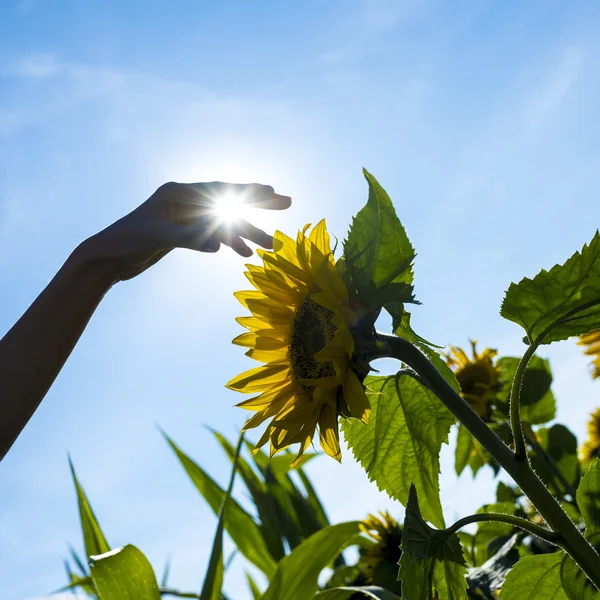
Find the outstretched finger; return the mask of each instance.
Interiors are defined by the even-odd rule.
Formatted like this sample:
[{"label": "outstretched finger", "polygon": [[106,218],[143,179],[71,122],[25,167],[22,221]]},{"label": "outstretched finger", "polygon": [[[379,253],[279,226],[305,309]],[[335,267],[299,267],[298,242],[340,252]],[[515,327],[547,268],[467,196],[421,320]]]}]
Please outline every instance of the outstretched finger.
[{"label": "outstretched finger", "polygon": [[253,253],[250,247],[237,235],[231,233],[225,236],[221,236],[221,242],[226,245],[232,248],[235,252],[241,256],[246,257],[250,257]]},{"label": "outstretched finger", "polygon": [[231,226],[234,234],[249,240],[264,248],[271,249],[273,248],[273,237],[262,230],[253,225],[247,221],[242,219],[237,219]]},{"label": "outstretched finger", "polygon": [[283,210],[291,207],[291,197],[275,193],[273,186],[254,183],[246,184],[236,184],[224,182],[211,182],[209,183],[196,183],[186,184],[190,189],[199,194],[200,204],[207,200],[211,203],[217,203],[220,199],[230,195],[239,197],[241,201],[250,206],[272,210]]}]

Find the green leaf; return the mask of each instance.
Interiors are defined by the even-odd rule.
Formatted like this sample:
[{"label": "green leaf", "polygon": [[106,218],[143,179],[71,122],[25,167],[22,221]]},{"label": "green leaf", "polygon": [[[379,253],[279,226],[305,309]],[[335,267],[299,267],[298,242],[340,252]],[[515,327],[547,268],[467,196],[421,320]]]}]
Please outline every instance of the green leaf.
[{"label": "green leaf", "polygon": [[401,600],[400,597],[385,589],[380,587],[372,586],[356,587],[353,586],[349,587],[340,587],[327,590],[317,593],[314,597],[315,600],[349,600],[356,594],[362,594],[367,598],[371,598],[377,600]]},{"label": "green leaf", "polygon": [[586,536],[593,533],[600,531],[600,459],[596,458],[588,469],[584,473],[577,491],[577,504],[582,515],[586,526]]},{"label": "green leaf", "polygon": [[73,464],[69,456],[69,464],[77,495],[81,527],[83,535],[86,558],[95,555],[104,554],[110,550],[109,545],[102,531],[95,515],[84,491],[77,478]]},{"label": "green leaf", "polygon": [[[532,279],[524,278],[517,284],[512,283],[506,293],[501,310],[501,316],[524,327],[530,343],[542,343],[546,344],[586,333],[598,327],[600,320],[600,235],[597,231],[590,244],[584,246],[581,252],[577,252],[562,265],[556,265],[549,271],[543,270]],[[539,339],[546,332],[543,339]]]},{"label": "green leaf", "polygon": [[406,505],[411,484],[416,486],[424,517],[438,527],[444,527],[442,511],[439,495],[439,455],[442,443],[447,442],[449,431],[455,421],[454,417],[432,392],[423,386],[411,376],[401,372],[395,376],[385,377],[367,377],[365,383],[372,410],[368,425],[353,419],[343,419],[342,428],[345,438],[355,457],[360,463],[371,480],[376,482],[378,488],[387,492],[390,497]]},{"label": "green leaf", "polygon": [[569,485],[576,489],[580,474],[580,465],[577,450],[577,439],[569,429],[563,425],[557,424],[549,428],[540,428],[534,433],[536,442],[542,450],[539,455],[536,448],[530,455],[531,464],[538,475],[551,489],[554,493],[561,496],[568,492],[562,482],[558,480],[551,467],[547,464],[549,460],[553,461],[557,468],[561,471]]},{"label": "green leaf", "polygon": [[[513,527],[509,524],[496,521],[484,521],[479,523],[475,536],[475,564],[480,565],[493,556],[504,542],[503,538],[508,536],[513,532]],[[499,502],[482,506],[477,512],[478,514],[494,512],[504,514],[515,515],[516,509],[514,502]]]},{"label": "green leaf", "polygon": [[246,573],[246,577],[248,582],[249,588],[252,595],[253,600],[260,600],[262,593],[259,588],[258,586],[252,577],[249,573]]},{"label": "green leaf", "polygon": [[161,598],[153,569],[147,559],[140,550],[130,544],[125,547],[96,556],[92,556],[90,561],[91,573],[94,583],[99,595],[100,600],[157,600]]},{"label": "green leaf", "polygon": [[245,434],[241,433],[236,449],[234,451],[232,469],[228,488],[224,496],[219,510],[218,521],[209,563],[200,596],[200,600],[221,600],[224,573],[223,546],[223,531],[228,505],[231,501],[231,497],[235,476],[239,463],[240,453]]},{"label": "green leaf", "polygon": [[517,501],[522,494],[515,488],[499,480],[496,490],[496,501],[499,503],[505,503],[505,502],[513,504]]},{"label": "green leaf", "polygon": [[364,170],[364,174],[369,186],[369,195],[367,203],[354,218],[347,239],[344,243],[344,256],[347,270],[362,302],[370,304],[369,308],[374,309],[380,308],[389,302],[414,302],[412,265],[415,253],[388,195],[371,174]]},{"label": "green leaf", "polygon": [[564,552],[557,552],[549,554],[526,556],[519,561],[508,574],[500,595],[500,600],[532,600],[537,599],[570,600],[562,586],[561,579],[561,568]]},{"label": "green leaf", "polygon": [[[553,379],[549,361],[533,355],[524,374],[521,396],[520,409],[521,418],[525,423],[534,424],[542,424],[554,419],[556,414],[556,403],[555,398],[550,388]],[[499,369],[502,388],[498,395],[498,401],[508,406],[509,391],[520,359],[515,357],[502,357],[496,363]]]},{"label": "green leaf", "polygon": [[458,537],[443,530],[433,530],[425,521],[421,515],[419,507],[418,496],[414,486],[411,486],[402,536],[402,555],[400,561],[399,578],[402,582],[403,598],[407,600],[430,600],[432,588],[436,591],[439,600],[461,600],[465,598],[467,586],[465,577],[467,573],[460,543]]},{"label": "green leaf", "polygon": [[331,563],[335,558],[359,532],[359,522],[348,522],[326,527],[311,536],[280,561],[267,589],[261,600],[311,600],[318,588],[318,578],[321,571]]},{"label": "green leaf", "polygon": [[428,341],[414,332],[411,325],[411,314],[405,308],[403,302],[389,302],[384,307],[392,318],[392,329],[396,335],[414,344],[423,344],[428,347],[443,348]]},{"label": "green leaf", "polygon": [[315,516],[321,527],[324,527],[330,524],[324,508],[308,476],[304,471],[302,467],[298,467],[296,470],[302,482],[307,494],[306,498],[308,503],[314,512]]},{"label": "green leaf", "polygon": [[457,434],[457,440],[455,454],[455,471],[457,476],[460,476],[462,472],[469,462],[473,448],[474,437],[470,433],[463,425],[459,423]]},{"label": "green leaf", "polygon": [[[269,577],[274,573],[275,565],[259,529],[252,517],[231,497],[224,525],[225,529],[242,555]],[[191,480],[207,502],[215,514],[218,514],[225,492],[207,473],[188,456],[180,450],[173,440],[163,433],[165,438],[175,453]]]},{"label": "green leaf", "polygon": [[[561,567],[561,581],[565,592],[570,600],[600,600],[600,592],[591,582],[571,557],[565,553],[561,552],[563,556]],[[588,530],[586,536],[591,544],[597,549],[600,547],[600,531],[592,532]]]}]

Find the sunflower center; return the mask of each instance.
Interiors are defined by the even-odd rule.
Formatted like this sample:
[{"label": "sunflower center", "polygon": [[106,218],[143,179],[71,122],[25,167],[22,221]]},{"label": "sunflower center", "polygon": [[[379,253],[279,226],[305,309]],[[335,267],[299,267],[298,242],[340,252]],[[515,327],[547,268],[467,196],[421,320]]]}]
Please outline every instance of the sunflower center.
[{"label": "sunflower center", "polygon": [[331,362],[318,362],[314,356],[325,347],[335,334],[336,327],[332,322],[335,313],[311,299],[310,293],[297,311],[292,327],[291,340],[289,348],[292,373],[296,379],[315,379],[330,376],[335,374],[334,368]]}]

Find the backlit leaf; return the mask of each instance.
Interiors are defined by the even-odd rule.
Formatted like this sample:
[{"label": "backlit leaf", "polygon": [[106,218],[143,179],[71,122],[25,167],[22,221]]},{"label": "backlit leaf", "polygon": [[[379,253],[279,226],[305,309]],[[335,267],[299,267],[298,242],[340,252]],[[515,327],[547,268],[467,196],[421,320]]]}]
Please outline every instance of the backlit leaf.
[{"label": "backlit leaf", "polygon": [[77,478],[72,461],[69,457],[69,462],[74,483],[77,495],[81,527],[83,535],[86,557],[101,554],[108,552],[110,548],[84,491]]},{"label": "backlit leaf", "polygon": [[152,567],[142,552],[132,545],[128,546],[96,556],[92,556],[90,562],[91,574],[100,600],[160,600],[160,593]]},{"label": "backlit leaf", "polygon": [[[228,508],[224,526],[239,551],[253,564],[260,569],[269,577],[275,571],[275,565],[258,527],[252,517],[231,497]],[[188,456],[180,450],[176,444],[165,434],[163,434],[170,445],[195,486],[207,502],[215,514],[218,514],[225,492],[203,469]]]},{"label": "backlit leaf", "polygon": [[584,246],[581,252],[577,252],[562,265],[556,265],[549,271],[543,270],[532,279],[524,278],[517,284],[512,283],[506,293],[501,310],[501,316],[524,327],[530,343],[538,342],[541,335],[547,331],[541,342],[546,344],[589,332],[600,325],[600,235],[597,231],[590,244]]},{"label": "backlit leaf", "polygon": [[434,394],[409,375],[400,372],[397,376],[383,377],[369,377],[365,380],[372,411],[368,425],[353,419],[343,419],[342,428],[348,445],[371,479],[392,498],[406,505],[411,484],[415,485],[424,517],[438,527],[444,526],[439,493],[439,455],[442,443],[447,442],[450,429],[456,419]]},{"label": "backlit leaf", "polygon": [[367,203],[354,218],[344,245],[345,265],[362,302],[369,303],[371,309],[377,309],[390,302],[414,302],[412,265],[415,253],[388,195],[371,174],[364,170],[364,174],[369,186],[369,195]]},{"label": "backlit leaf", "polygon": [[422,517],[419,508],[418,495],[412,485],[407,506],[402,539],[402,555],[400,561],[399,578],[402,582],[402,591],[404,600],[430,600],[432,588],[439,600],[461,600],[465,598],[467,586],[465,577],[467,573],[461,546],[457,535],[431,528]]},{"label": "backlit leaf", "polygon": [[331,563],[335,558],[359,532],[359,522],[348,522],[326,527],[306,539],[287,556],[278,563],[276,571],[270,581],[270,585],[261,600],[311,600],[318,588],[318,578],[321,571]]}]

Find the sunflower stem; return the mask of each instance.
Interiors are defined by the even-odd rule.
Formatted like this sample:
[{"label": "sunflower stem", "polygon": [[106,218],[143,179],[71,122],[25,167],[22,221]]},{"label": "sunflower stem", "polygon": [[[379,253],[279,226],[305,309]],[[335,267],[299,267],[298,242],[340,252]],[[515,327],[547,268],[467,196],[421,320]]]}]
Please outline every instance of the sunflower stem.
[{"label": "sunflower stem", "polygon": [[390,335],[378,334],[381,341],[388,344],[388,356],[403,362],[413,369],[428,382],[430,388],[445,405],[513,479],[540,513],[553,531],[561,534],[563,539],[563,548],[575,561],[594,585],[600,590],[600,556],[585,538],[533,470],[527,460],[517,459],[516,455],[484,422],[451,386],[421,351],[406,340]]},{"label": "sunflower stem", "polygon": [[528,364],[537,349],[538,344],[530,344],[518,365],[512,384],[509,403],[510,403],[510,420],[515,449],[515,459],[525,461],[527,460],[527,450],[521,417],[520,416],[520,397],[523,384],[524,375]]},{"label": "sunflower stem", "polygon": [[506,523],[521,529],[546,541],[554,545],[562,547],[564,542],[561,534],[531,522],[531,521],[512,515],[500,513],[480,513],[467,516],[457,521],[444,531],[451,533],[455,533],[463,527],[469,524],[480,522],[492,521]]}]

